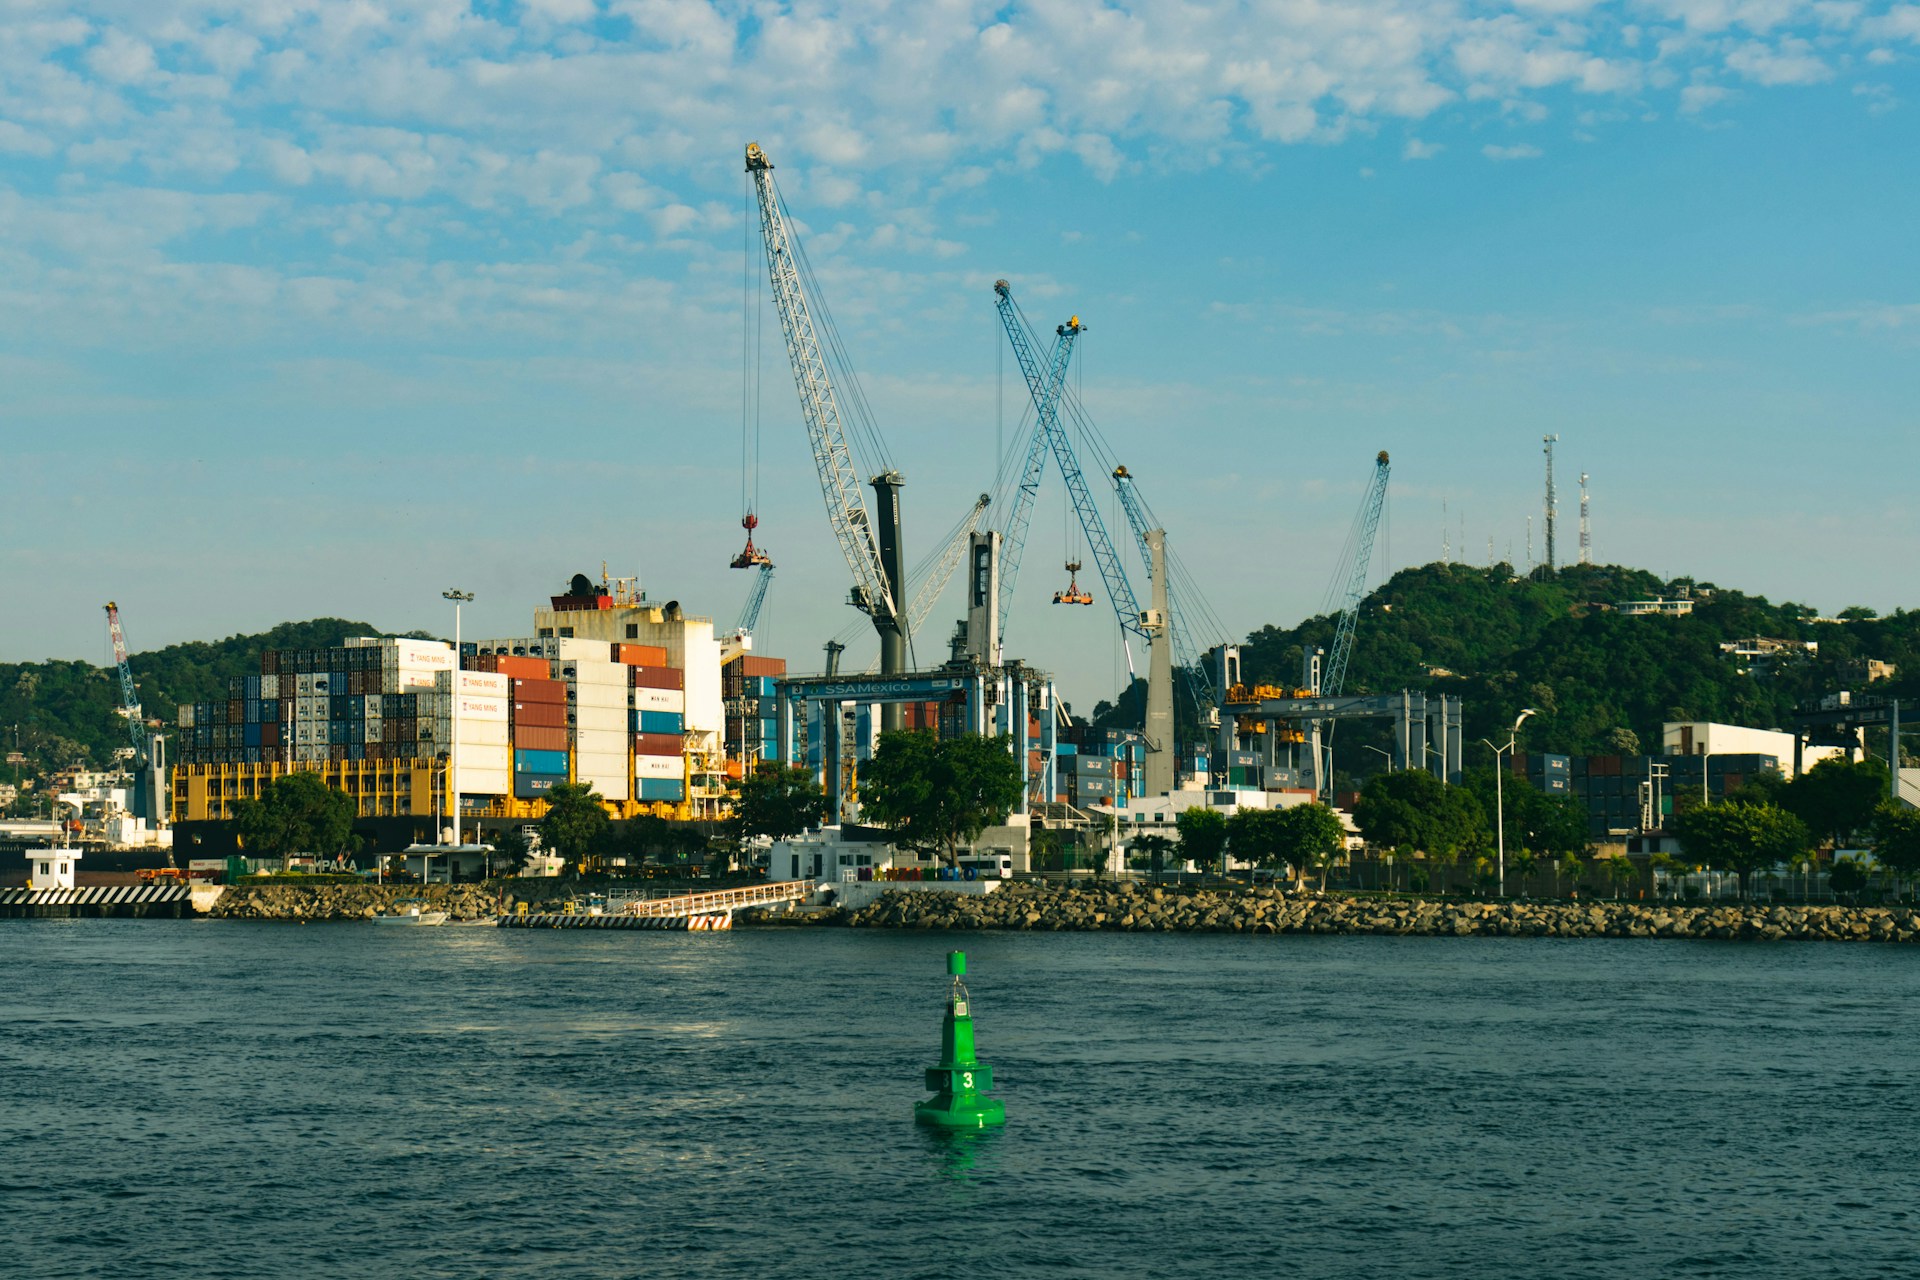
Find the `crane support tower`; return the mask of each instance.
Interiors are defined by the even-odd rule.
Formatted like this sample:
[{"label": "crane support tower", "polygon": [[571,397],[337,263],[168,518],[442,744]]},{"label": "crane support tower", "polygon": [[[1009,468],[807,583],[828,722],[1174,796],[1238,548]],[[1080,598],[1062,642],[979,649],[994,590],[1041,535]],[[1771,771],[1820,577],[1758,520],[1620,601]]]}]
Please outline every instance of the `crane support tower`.
[{"label": "crane support tower", "polygon": [[[882,674],[894,674],[907,670],[907,622],[900,605],[903,585],[900,540],[899,491],[904,477],[890,468],[871,478],[878,510],[878,526],[865,506],[820,337],[801,283],[801,266],[772,174],[773,165],[756,142],[745,149],[745,167],[754,182],[770,281],[831,526],[855,581],[850,601],[870,617],[880,642]],[[885,729],[896,730],[904,723],[900,708],[889,704],[885,713]]]},{"label": "crane support tower", "polygon": [[1588,473],[1582,472],[1579,477],[1580,493],[1579,536],[1579,564],[1588,565],[1592,563],[1588,494]]}]

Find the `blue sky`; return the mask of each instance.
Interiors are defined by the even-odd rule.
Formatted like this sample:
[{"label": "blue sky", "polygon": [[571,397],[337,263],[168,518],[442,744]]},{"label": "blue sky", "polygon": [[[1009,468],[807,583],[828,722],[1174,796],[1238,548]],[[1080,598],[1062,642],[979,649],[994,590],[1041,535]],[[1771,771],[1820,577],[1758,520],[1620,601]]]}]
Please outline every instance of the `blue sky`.
[{"label": "blue sky", "polygon": [[[1540,523],[1543,432],[1559,433],[1563,559],[1572,556],[1575,476],[1591,473],[1596,556],[1817,605],[1911,606],[1920,268],[1915,235],[1920,6],[1756,0],[1525,3],[713,4],[618,0],[130,0],[77,4],[0,0],[0,584],[0,658],[104,657],[100,603],[117,598],[136,649],[327,614],[444,630],[443,586],[476,590],[471,633],[518,633],[537,599],[601,562],[724,622],[737,613],[747,578],[723,567],[739,543],[746,140],[766,146],[900,469],[914,559],[993,479],[996,430],[1016,434],[1020,391],[991,303],[1003,275],[1037,324],[1085,318],[1075,384],[1231,633],[1317,611],[1377,449],[1394,454],[1390,511],[1374,574],[1440,557],[1445,502],[1454,556],[1525,559],[1527,516]],[[779,562],[761,645],[811,669],[823,641],[853,621],[786,368],[771,344],[759,378],[762,539]],[[1123,670],[1108,612],[1051,608],[1073,545],[1053,478],[1036,515],[1008,643],[1087,704]],[[936,657],[953,609],[939,610],[921,652]]]}]

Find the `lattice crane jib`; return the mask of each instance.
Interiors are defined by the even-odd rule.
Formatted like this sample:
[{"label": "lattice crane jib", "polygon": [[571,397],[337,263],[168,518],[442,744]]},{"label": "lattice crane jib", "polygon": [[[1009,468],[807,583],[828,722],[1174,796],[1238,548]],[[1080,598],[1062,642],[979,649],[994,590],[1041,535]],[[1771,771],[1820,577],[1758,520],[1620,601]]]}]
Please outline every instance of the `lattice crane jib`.
[{"label": "lattice crane jib", "polygon": [[110,602],[104,606],[108,621],[113,655],[116,661],[121,689],[122,712],[127,721],[129,738],[136,760],[143,758],[147,752],[143,739],[143,721],[142,710],[132,672],[117,603]]},{"label": "lattice crane jib", "polygon": [[746,146],[746,166],[755,186],[769,276],[831,526],[855,579],[855,601],[867,613],[886,618],[899,617],[860,487],[819,336],[801,285],[800,269],[772,173],[772,165],[756,142]]},{"label": "lattice crane jib", "polygon": [[[996,304],[1036,407],[1035,443],[1031,445],[1018,506],[1031,507],[1026,478],[1031,476],[1035,490],[1044,459],[1036,466],[1034,458],[1042,442],[1055,458],[1077,518],[1090,547],[1122,629],[1145,640],[1148,636],[1138,603],[1058,415],[1059,398],[1072,339],[1084,330],[1075,318],[1057,329],[1058,341],[1047,377],[1043,380],[1040,365],[1014,305],[1007,281],[995,282]],[[1025,522],[1010,523],[1002,556],[1001,627],[1004,635],[1012,583],[1020,552],[1014,538],[1025,539]]]},{"label": "lattice crane jib", "polygon": [[908,608],[908,629],[911,634],[917,635],[961,561],[965,558],[972,534],[979,528],[991,503],[990,495],[982,493],[931,569]]},{"label": "lattice crane jib", "polygon": [[1321,692],[1324,697],[1340,696],[1343,689],[1344,679],[1352,649],[1360,603],[1364,595],[1375,538],[1381,521],[1389,474],[1389,454],[1383,450],[1377,455],[1374,476],[1363,507],[1361,530],[1333,646],[1322,681]]},{"label": "lattice crane jib", "polygon": [[765,601],[774,571],[772,562],[763,558],[757,565],[757,572],[748,597],[743,607],[736,629],[737,633],[750,634],[754,631]]}]

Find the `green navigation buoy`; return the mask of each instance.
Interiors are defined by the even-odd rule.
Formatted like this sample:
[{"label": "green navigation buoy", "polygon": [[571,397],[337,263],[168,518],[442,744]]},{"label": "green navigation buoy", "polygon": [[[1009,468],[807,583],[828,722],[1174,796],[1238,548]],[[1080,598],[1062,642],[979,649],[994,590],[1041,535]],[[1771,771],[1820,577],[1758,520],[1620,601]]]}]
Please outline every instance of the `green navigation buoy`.
[{"label": "green navigation buoy", "polygon": [[948,972],[953,978],[943,1026],[941,1063],[926,1070],[926,1085],[936,1096],[915,1105],[916,1121],[933,1127],[951,1130],[976,1130],[1005,1124],[1005,1103],[983,1095],[992,1088],[992,1068],[977,1059],[968,992],[962,980],[967,968],[964,952],[948,952]]}]

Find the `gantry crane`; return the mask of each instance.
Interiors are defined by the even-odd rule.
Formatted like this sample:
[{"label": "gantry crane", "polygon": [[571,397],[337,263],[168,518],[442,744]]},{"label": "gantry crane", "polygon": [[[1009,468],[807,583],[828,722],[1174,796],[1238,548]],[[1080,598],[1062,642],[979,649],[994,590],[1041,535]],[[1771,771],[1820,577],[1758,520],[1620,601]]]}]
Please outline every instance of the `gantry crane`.
[{"label": "gantry crane", "polygon": [[[1058,412],[1065,372],[1075,338],[1084,330],[1077,316],[1056,329],[1056,345],[1044,374],[1026,325],[1014,304],[1008,281],[995,282],[996,306],[1035,405],[1036,419],[1016,504],[1005,531],[1000,584],[1000,625],[1003,636],[1032,507],[1049,451],[1060,469],[1072,505],[1104,581],[1123,633],[1149,640],[1135,595],[1094,501],[1067,434],[1060,426]],[[1126,649],[1130,673],[1134,664],[1130,646]]]},{"label": "gantry crane", "polygon": [[[820,336],[801,282],[805,266],[789,229],[768,157],[756,143],[748,143],[744,162],[755,186],[768,271],[829,520],[854,579],[851,602],[869,616],[880,640],[882,673],[893,674],[906,670],[907,620],[899,607],[902,573],[899,539],[899,489],[904,477],[890,468],[871,478],[879,509],[878,527],[869,513],[862,495]],[[900,728],[901,709],[888,703],[885,725],[888,730]],[[856,406],[860,403],[858,388],[853,388]]]}]

